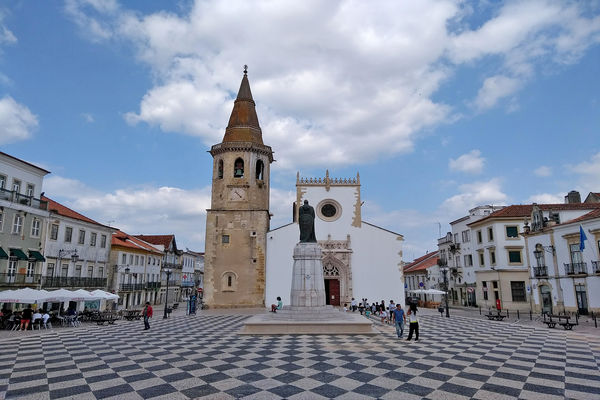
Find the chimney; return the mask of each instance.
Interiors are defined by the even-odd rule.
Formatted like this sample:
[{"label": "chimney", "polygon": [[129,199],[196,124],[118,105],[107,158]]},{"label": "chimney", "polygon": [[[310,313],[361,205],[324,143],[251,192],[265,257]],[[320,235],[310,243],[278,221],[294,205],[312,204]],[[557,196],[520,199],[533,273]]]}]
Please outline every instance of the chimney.
[{"label": "chimney", "polygon": [[565,203],[568,204],[576,204],[581,203],[581,197],[579,192],[574,190],[571,190],[565,197]]}]

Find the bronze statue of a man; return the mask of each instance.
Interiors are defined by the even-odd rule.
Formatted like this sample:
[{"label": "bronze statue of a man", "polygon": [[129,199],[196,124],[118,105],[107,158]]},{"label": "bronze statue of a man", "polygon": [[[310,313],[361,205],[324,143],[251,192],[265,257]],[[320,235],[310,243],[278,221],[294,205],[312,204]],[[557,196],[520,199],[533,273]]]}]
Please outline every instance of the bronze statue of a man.
[{"label": "bronze statue of a man", "polygon": [[315,212],[313,207],[309,205],[307,200],[304,200],[304,204],[299,208],[299,217],[300,239],[300,243],[317,243],[314,226]]}]

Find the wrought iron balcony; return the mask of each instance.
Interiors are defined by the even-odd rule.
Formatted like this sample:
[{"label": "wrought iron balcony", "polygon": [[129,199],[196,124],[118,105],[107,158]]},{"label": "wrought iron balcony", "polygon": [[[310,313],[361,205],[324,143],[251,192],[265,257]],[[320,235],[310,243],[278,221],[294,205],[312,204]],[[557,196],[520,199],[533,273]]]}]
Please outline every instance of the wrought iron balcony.
[{"label": "wrought iron balcony", "polygon": [[565,269],[565,271],[567,275],[576,275],[587,274],[587,266],[585,262],[581,262],[579,263],[564,263]]},{"label": "wrought iron balcony", "polygon": [[547,266],[541,266],[537,267],[534,267],[534,276],[537,277],[547,277],[548,275],[547,270]]},{"label": "wrought iron balcony", "polygon": [[41,284],[43,288],[107,288],[107,278],[74,277],[61,277],[44,276],[42,279]]},{"label": "wrought iron balcony", "polygon": [[0,200],[4,200],[44,210],[47,210],[48,202],[37,199],[31,196],[27,196],[14,191],[12,191],[5,189],[0,189]]},{"label": "wrought iron balcony", "polygon": [[598,261],[594,261],[590,262],[592,263],[593,272],[597,274],[600,274],[600,260],[596,260]]},{"label": "wrought iron balcony", "polygon": [[134,291],[145,290],[146,288],[146,284],[144,283],[131,283],[127,284],[122,284],[119,286],[119,290],[122,291]]},{"label": "wrought iron balcony", "polygon": [[146,288],[149,289],[159,289],[161,286],[161,282],[147,282],[146,284]]},{"label": "wrought iron balcony", "polygon": [[34,274],[26,275],[28,274],[6,273],[2,273],[0,276],[0,286],[27,286],[38,285],[40,281],[41,274]]}]

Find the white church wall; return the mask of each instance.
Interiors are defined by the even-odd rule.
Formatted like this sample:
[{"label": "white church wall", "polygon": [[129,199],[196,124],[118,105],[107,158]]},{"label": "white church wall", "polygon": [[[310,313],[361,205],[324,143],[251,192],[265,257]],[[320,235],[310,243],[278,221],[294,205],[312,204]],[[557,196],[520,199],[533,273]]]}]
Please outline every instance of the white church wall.
[{"label": "white church wall", "polygon": [[276,297],[281,296],[284,305],[290,305],[290,299],[293,262],[293,250],[295,246],[299,241],[299,229],[298,224],[292,223],[271,231],[267,232],[267,250],[266,273],[265,305],[269,309],[271,304],[276,304]]},{"label": "white church wall", "polygon": [[317,240],[326,240],[330,234],[332,240],[345,240],[348,233],[348,229],[352,226],[359,187],[357,186],[332,186],[328,192],[325,187],[317,186],[315,187],[307,187],[301,201],[308,200],[310,205],[314,207],[317,215],[317,207],[322,200],[329,199],[335,200],[341,207],[341,214],[339,218],[331,222],[324,221],[316,215],[315,222],[315,229]]}]

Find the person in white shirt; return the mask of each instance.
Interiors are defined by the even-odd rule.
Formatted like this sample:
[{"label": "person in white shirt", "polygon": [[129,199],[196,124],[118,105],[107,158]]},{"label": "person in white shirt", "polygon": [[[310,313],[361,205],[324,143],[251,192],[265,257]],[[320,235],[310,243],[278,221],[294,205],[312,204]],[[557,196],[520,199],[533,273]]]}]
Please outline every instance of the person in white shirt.
[{"label": "person in white shirt", "polygon": [[357,308],[357,303],[355,299],[356,298],[352,298],[351,302],[351,306],[352,312],[355,312]]},{"label": "person in white shirt", "polygon": [[415,341],[419,341],[419,325],[417,316],[417,312],[411,309],[410,308],[408,312],[409,326],[409,334],[407,339],[406,340],[410,341],[414,331],[415,335]]}]

